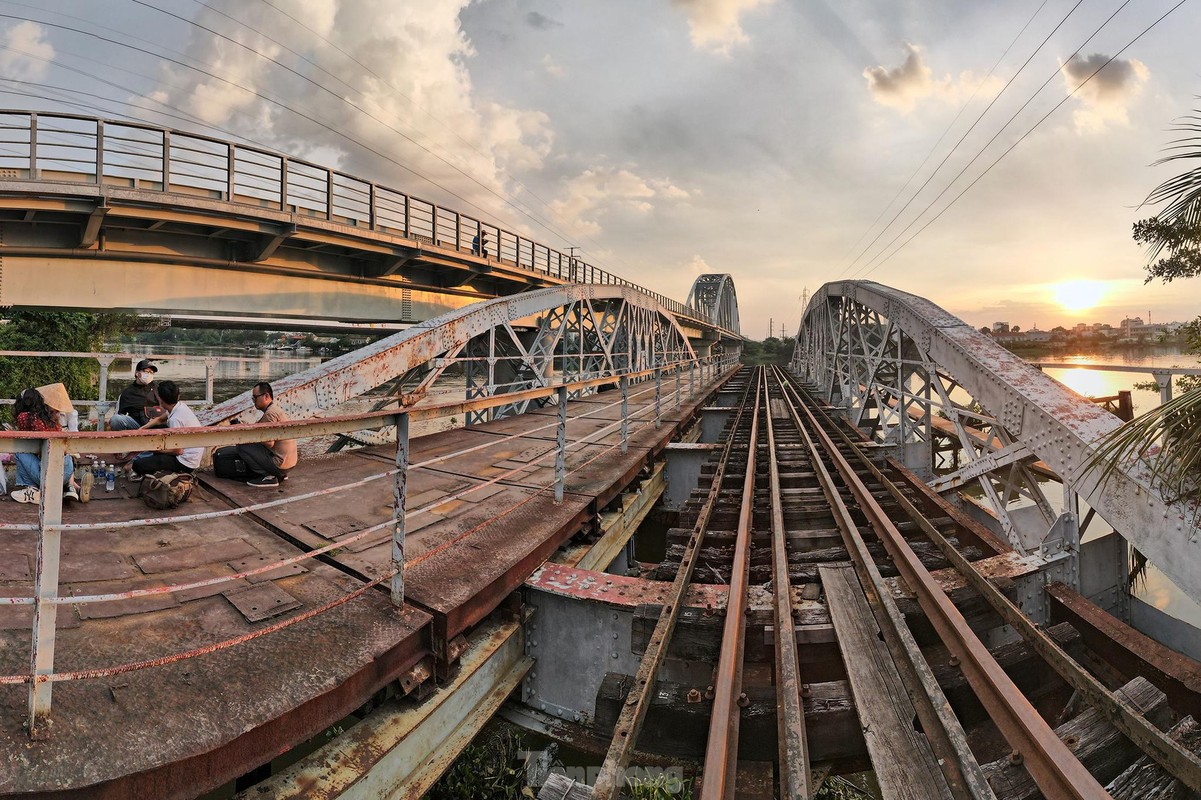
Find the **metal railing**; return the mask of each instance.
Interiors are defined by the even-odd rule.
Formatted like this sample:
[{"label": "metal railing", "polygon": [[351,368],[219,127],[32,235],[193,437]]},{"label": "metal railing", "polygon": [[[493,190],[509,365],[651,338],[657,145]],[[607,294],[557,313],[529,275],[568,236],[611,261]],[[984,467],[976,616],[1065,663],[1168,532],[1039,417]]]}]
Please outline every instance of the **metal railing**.
[{"label": "metal railing", "polygon": [[214,199],[261,209],[265,208],[429,243],[495,259],[501,263],[570,282],[621,285],[641,289],[675,314],[717,325],[707,313],[645,288],[566,253],[494,224],[380,184],[279,153],[198,134],[150,125],[71,114],[2,110],[0,114],[0,182],[24,181],[91,184]]},{"label": "metal railing", "polygon": [[[34,739],[45,735],[51,709],[52,688],[55,682],[100,678],[161,665],[233,647],[328,611],[388,582],[394,605],[404,603],[404,569],[459,541],[454,538],[413,559],[405,560],[406,519],[498,482],[545,459],[555,458],[555,480],[538,491],[554,488],[556,503],[564,497],[567,450],[620,429],[620,441],[590,458],[585,466],[618,446],[626,453],[632,419],[653,413],[641,426],[660,426],[665,388],[664,377],[674,375],[675,406],[680,407],[684,390],[691,396],[715,382],[735,365],[730,356],[716,356],[637,371],[595,377],[467,401],[276,424],[106,432],[0,432],[0,453],[37,453],[40,457],[42,487],[38,523],[0,523],[0,532],[37,531],[36,563],[32,596],[0,598],[0,604],[34,606],[29,674],[0,675],[0,684],[29,684],[29,733]],[[160,451],[188,447],[214,447],[272,440],[342,434],[394,425],[397,430],[395,468],[356,481],[287,498],[225,510],[115,522],[63,524],[63,488],[58,472],[68,451],[100,455],[133,451]],[[102,668],[57,672],[54,668],[57,609],[60,605],[109,602],[176,592],[231,582],[319,556],[376,534],[390,528],[392,551],[390,566],[378,578],[333,601],[242,636],[150,660]],[[181,523],[243,514],[351,489],[391,476],[395,484],[391,518],[326,546],[239,573],[181,584],[94,595],[61,595],[58,587],[62,533],[103,529],[118,535],[123,529]],[[419,468],[463,454],[459,451],[410,465],[409,423],[554,396],[561,406],[557,420],[542,427],[557,427],[557,446],[539,458],[415,510],[406,509],[408,471]],[[566,436],[568,394],[618,384],[621,398],[580,415],[585,417],[619,405],[620,419],[569,443]],[[632,414],[629,409],[631,383],[652,382],[635,395],[654,392],[654,400]],[[526,430],[506,438],[529,434]],[[687,388],[681,380],[687,372]]]}]

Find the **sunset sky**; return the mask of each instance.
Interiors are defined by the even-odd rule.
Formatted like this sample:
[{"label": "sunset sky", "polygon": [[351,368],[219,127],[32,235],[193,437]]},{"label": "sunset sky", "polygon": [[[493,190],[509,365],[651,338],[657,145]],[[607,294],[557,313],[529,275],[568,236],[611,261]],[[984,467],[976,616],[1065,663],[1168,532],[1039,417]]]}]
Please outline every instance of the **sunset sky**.
[{"label": "sunset sky", "polygon": [[[1183,168],[1151,165],[1174,137],[1172,122],[1201,105],[1201,3],[1158,0],[863,1],[859,0],[480,0],[207,0],[41,0],[36,5],[0,0],[0,88],[4,105],[140,119],[174,127],[240,137],[494,219],[555,247],[578,246],[585,259],[681,300],[701,272],[730,272],[737,283],[745,334],[766,336],[770,318],[796,332],[802,291],[842,277],[866,277],[928,298],[977,326],[1003,320],[1030,328],[1149,315],[1153,321],[1188,320],[1201,312],[1201,280],[1143,286],[1145,257],[1130,237],[1131,222],[1154,212],[1137,206],[1157,183]],[[1061,285],[1092,280],[1085,298]],[[1112,57],[1117,57],[1072,96],[1073,89]]]}]

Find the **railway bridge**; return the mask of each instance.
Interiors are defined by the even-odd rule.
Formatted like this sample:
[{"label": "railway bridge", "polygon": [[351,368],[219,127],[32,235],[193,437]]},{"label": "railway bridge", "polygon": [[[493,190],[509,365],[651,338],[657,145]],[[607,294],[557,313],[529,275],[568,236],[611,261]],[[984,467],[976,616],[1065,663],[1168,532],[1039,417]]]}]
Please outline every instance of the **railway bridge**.
[{"label": "railway bridge", "polygon": [[[192,798],[222,787],[240,797],[421,797],[487,720],[498,715],[572,746],[594,765],[586,787],[557,774],[542,786],[543,797],[618,797],[633,767],[678,770],[699,797],[810,797],[826,775],[872,769],[884,798],[1170,798],[1201,789],[1197,631],[1159,618],[1128,591],[1127,552],[1132,545],[1196,598],[1196,517],[1186,503],[1161,496],[1135,462],[1101,482],[1088,456],[1117,421],[982,338],[930,301],[867,281],[827,284],[808,306],[790,369],[742,367],[733,279],[703,275],[684,304],[591,272],[499,227],[434,208],[421,234],[411,197],[401,226],[384,218],[388,190],[366,184],[358,215],[344,213],[350,179],[330,171],[301,194],[310,166],[281,156],[265,170],[278,193],[251,192],[259,152],[170,132],[78,118],[8,115],[26,146],[1,188],[5,303],[23,306],[186,310],[200,315],[301,315],[402,328],[372,345],[275,382],[276,398],[293,422],[255,426],[247,393],[204,407],[201,429],[0,434],[0,451],[40,454],[43,490],[38,505],[0,502],[0,748],[0,794],[7,797]],[[267,493],[199,471],[199,490],[187,504],[149,517],[132,484],[66,503],[53,468],[64,456],[229,445],[283,437],[325,445]],[[92,302],[65,281],[60,299],[36,293],[48,274],[92,281]],[[294,296],[239,305],[258,280],[288,283]],[[386,297],[369,312],[338,306],[341,291]],[[951,437],[969,457],[954,469],[939,462],[939,443]],[[194,183],[207,146],[221,178],[206,188]],[[150,276],[181,275],[186,298]],[[111,404],[104,383],[92,404],[102,418]],[[120,354],[58,354],[115,364]],[[116,273],[126,282],[119,295],[103,288]],[[498,252],[473,252],[480,233]]]}]

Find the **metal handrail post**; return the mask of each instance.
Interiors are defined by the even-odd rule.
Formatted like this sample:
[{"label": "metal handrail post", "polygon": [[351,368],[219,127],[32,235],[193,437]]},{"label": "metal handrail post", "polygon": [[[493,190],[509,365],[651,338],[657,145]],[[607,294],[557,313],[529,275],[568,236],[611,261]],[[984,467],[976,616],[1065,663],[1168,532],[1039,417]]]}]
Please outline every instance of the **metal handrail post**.
[{"label": "metal handrail post", "polygon": [[657,367],[655,369],[655,429],[661,428],[661,416],[662,372],[661,368]]},{"label": "metal handrail post", "polygon": [[409,415],[405,413],[398,415],[396,422],[397,448],[395,461],[397,470],[394,483],[393,527],[391,565],[394,573],[391,579],[391,598],[393,605],[399,608],[404,604],[404,575],[407,489],[407,471],[409,464]]},{"label": "metal handrail post", "polygon": [[690,399],[695,397],[696,391],[696,362],[694,361],[690,364],[689,393]]},{"label": "metal handrail post", "polygon": [[55,645],[57,605],[54,601],[58,594],[59,584],[60,550],[62,514],[63,464],[66,453],[66,439],[51,438],[44,441],[41,448],[41,483],[44,488],[40,507],[34,594],[35,599],[31,649],[31,673],[28,729],[30,738],[37,739],[47,736],[53,684],[48,678],[53,672]]},{"label": "metal handrail post", "polygon": [[677,363],[675,370],[675,405],[678,410],[682,403],[681,388],[682,379],[680,366]]},{"label": "metal handrail post", "polygon": [[206,403],[210,404],[214,404],[214,372],[213,370],[215,363],[212,359],[206,359],[205,364]]},{"label": "metal handrail post", "polygon": [[566,450],[567,399],[568,393],[566,384],[558,387],[557,393],[559,406],[557,436],[557,449],[555,473],[555,503],[561,503],[563,499],[566,472],[565,454]]},{"label": "metal handrail post", "polygon": [[113,360],[111,357],[106,359],[102,357],[97,359],[100,365],[97,411],[97,431],[105,431],[105,416],[108,409],[107,400],[107,392],[109,372],[109,368]]},{"label": "metal handrail post", "polygon": [[621,397],[621,452],[625,455],[628,451],[629,425],[629,410],[628,406],[629,394],[629,381],[628,376],[622,375],[619,382]]}]

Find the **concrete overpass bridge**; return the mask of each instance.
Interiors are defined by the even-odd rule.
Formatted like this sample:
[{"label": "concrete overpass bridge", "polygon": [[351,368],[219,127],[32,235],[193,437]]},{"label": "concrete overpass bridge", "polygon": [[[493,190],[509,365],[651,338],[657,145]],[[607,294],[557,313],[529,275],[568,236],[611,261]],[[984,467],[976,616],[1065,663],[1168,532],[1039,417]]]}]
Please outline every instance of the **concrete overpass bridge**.
[{"label": "concrete overpass bridge", "polygon": [[[394,329],[484,300],[540,288],[578,284],[638,288],[636,284],[508,228],[377,183],[282,154],[177,130],[77,115],[0,111],[0,306],[120,309],[179,317],[307,320],[312,327],[324,322]],[[698,342],[739,337],[732,286],[726,298],[720,286],[691,305],[644,289]],[[726,313],[724,327],[710,314]]]}]

